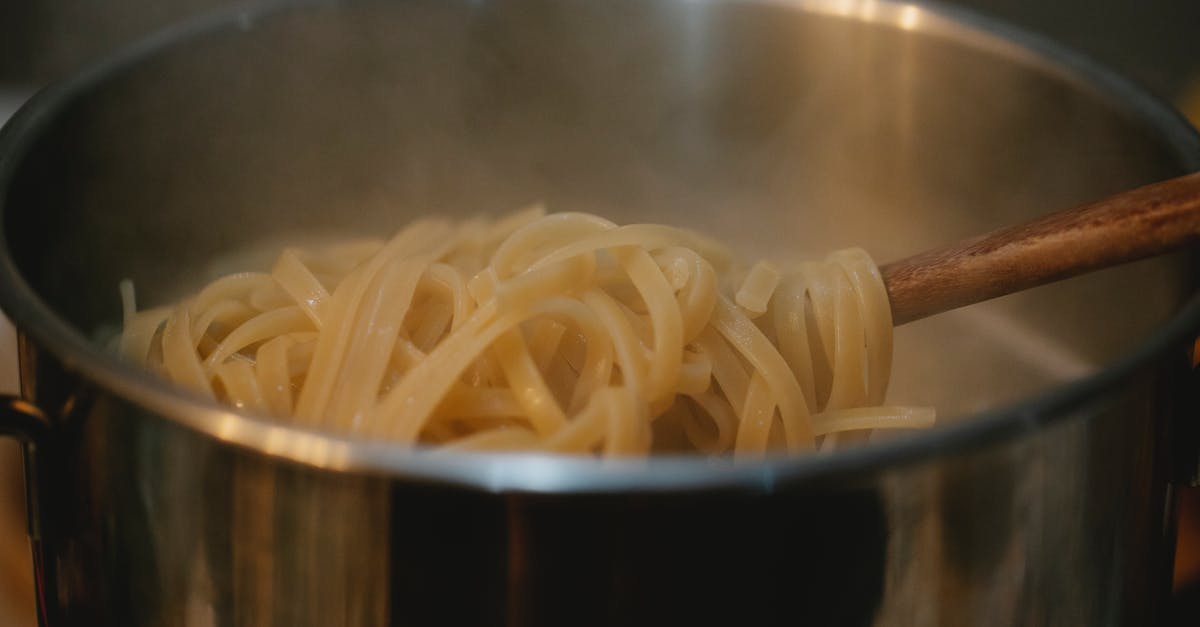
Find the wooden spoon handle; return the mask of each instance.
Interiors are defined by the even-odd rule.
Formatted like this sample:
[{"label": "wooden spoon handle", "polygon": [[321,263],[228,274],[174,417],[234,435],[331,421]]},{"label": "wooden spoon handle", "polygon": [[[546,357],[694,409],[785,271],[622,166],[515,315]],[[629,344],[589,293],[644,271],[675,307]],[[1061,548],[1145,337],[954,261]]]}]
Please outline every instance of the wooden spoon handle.
[{"label": "wooden spoon handle", "polygon": [[881,272],[889,294],[894,324],[899,325],[938,313],[1095,270],[1168,252],[1200,241],[1200,172],[1135,189],[1061,212],[1050,214],[1021,225],[1009,227],[882,266]]}]

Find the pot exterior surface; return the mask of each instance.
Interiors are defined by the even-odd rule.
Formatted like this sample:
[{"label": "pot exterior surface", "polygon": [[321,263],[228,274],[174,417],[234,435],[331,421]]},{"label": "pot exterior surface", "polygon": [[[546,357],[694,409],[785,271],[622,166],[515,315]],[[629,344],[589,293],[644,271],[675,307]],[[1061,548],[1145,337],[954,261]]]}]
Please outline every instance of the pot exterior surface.
[{"label": "pot exterior surface", "polygon": [[[486,481],[393,472],[387,463],[310,464],[336,446],[311,436],[301,448],[287,428],[258,427],[258,442],[184,416],[222,414],[179,395],[177,413],[156,400],[151,384],[96,355],[121,318],[116,284],[131,277],[144,307],[169,301],[217,275],[266,263],[273,244],[342,234],[389,233],[419,215],[506,212],[540,200],[553,210],[594,211],[619,221],[681,223],[721,237],[738,249],[795,260],[858,244],[883,261],[1185,171],[1200,163],[1195,136],[1139,92],[1040,42],[910,5],[808,1],[319,2],[216,19],[168,35],[41,96],[0,138],[4,241],[15,271],[69,333],[54,335],[41,308],[5,301],[22,329],[22,394],[43,410],[50,425],[29,450],[42,612],[49,625],[234,625],[238,626],[796,624],[839,625],[1147,625],[1167,588],[1170,554],[1169,482],[1179,455],[1185,351],[1161,351],[1072,393],[1014,405],[1093,375],[1138,347],[1178,311],[1195,286],[1184,257],[1134,264],[899,328],[892,399],[936,406],[947,430],[878,445],[898,447],[955,433],[891,465],[865,461],[818,474],[782,470],[763,481],[712,481],[729,463],[694,461],[686,489],[500,489]],[[977,437],[965,431],[974,419],[997,427]],[[549,458],[539,472],[552,479],[564,464]],[[228,413],[221,424],[253,424]]]},{"label": "pot exterior surface", "polygon": [[34,525],[43,607],[50,625],[234,625],[255,626],[744,624],[749,625],[1146,625],[1169,590],[1171,530],[1167,501],[1170,411],[1149,371],[1110,389],[1067,419],[1025,436],[828,482],[786,481],[760,489],[591,494],[502,493],[381,476],[327,472],[262,456],[165,421],[84,383],[70,385],[67,398],[50,398],[39,388],[39,403],[70,407],[69,423],[38,444],[34,488],[41,496]]}]

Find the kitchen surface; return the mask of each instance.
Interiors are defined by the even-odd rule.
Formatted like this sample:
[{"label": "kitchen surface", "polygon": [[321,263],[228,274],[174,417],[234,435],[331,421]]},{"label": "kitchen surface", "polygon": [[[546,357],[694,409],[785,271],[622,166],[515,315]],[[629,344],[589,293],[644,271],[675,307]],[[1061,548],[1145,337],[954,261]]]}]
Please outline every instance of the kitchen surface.
[{"label": "kitchen surface", "polygon": [[[966,7],[999,17],[1070,45],[1125,74],[1172,103],[1200,125],[1200,3],[1193,0],[1130,2],[1119,0],[964,0],[930,5],[952,8]],[[0,2],[0,121],[8,117],[27,97],[42,86],[158,28],[211,9],[242,4],[228,0],[113,0],[101,3],[84,0],[31,0],[22,2]],[[23,489],[19,452],[14,442],[0,439],[0,626],[29,627],[36,624],[33,583],[24,528]],[[1200,622],[1200,497],[1196,489],[1180,495],[1181,518],[1175,576],[1176,595],[1171,622],[1163,627],[1194,625]],[[12,393],[17,390],[15,365],[16,339],[10,324],[0,325],[0,392]],[[843,5],[870,6],[872,1],[842,2]]]}]

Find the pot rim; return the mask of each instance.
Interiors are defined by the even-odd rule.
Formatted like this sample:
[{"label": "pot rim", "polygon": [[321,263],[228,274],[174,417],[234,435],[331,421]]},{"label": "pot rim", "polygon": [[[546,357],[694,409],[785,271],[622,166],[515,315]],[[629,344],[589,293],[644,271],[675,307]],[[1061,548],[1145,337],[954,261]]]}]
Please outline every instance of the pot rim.
[{"label": "pot rim", "polygon": [[[927,432],[824,456],[778,457],[743,463],[692,456],[661,456],[637,460],[604,460],[533,453],[454,454],[323,433],[244,414],[179,389],[105,353],[41,301],[20,274],[9,251],[6,221],[0,221],[0,305],[20,330],[55,357],[67,371],[75,373],[148,412],[228,444],[331,472],[349,472],[460,486],[493,492],[647,492],[723,489],[770,491],[777,483],[839,479],[996,443],[1068,418],[1116,384],[1200,331],[1200,294],[1193,294],[1176,315],[1132,350],[1091,375],[1014,403],[975,414]],[[1170,145],[1182,168],[1200,171],[1200,135],[1169,105],[1135,84],[1068,47],[1012,25],[963,9],[930,2],[901,2],[889,0],[727,0],[836,16],[949,38],[1033,65],[1091,91],[1149,126]],[[286,10],[308,7],[338,7],[338,0],[273,1],[201,16],[154,34],[36,94],[0,130],[0,215],[18,164],[39,135],[73,99],[108,78],[160,52],[208,35],[236,29],[249,32],[258,21]]]}]

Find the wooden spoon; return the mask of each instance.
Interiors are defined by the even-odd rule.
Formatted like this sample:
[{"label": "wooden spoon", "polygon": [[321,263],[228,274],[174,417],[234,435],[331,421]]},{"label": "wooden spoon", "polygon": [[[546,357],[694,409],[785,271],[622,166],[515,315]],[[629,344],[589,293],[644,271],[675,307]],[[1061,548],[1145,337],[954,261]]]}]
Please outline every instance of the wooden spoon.
[{"label": "wooden spoon", "polygon": [[1092,271],[1157,255],[1200,242],[1200,172],[1149,185],[960,242],[948,247],[929,251],[880,267],[889,294],[894,325],[900,325],[945,311]]}]

